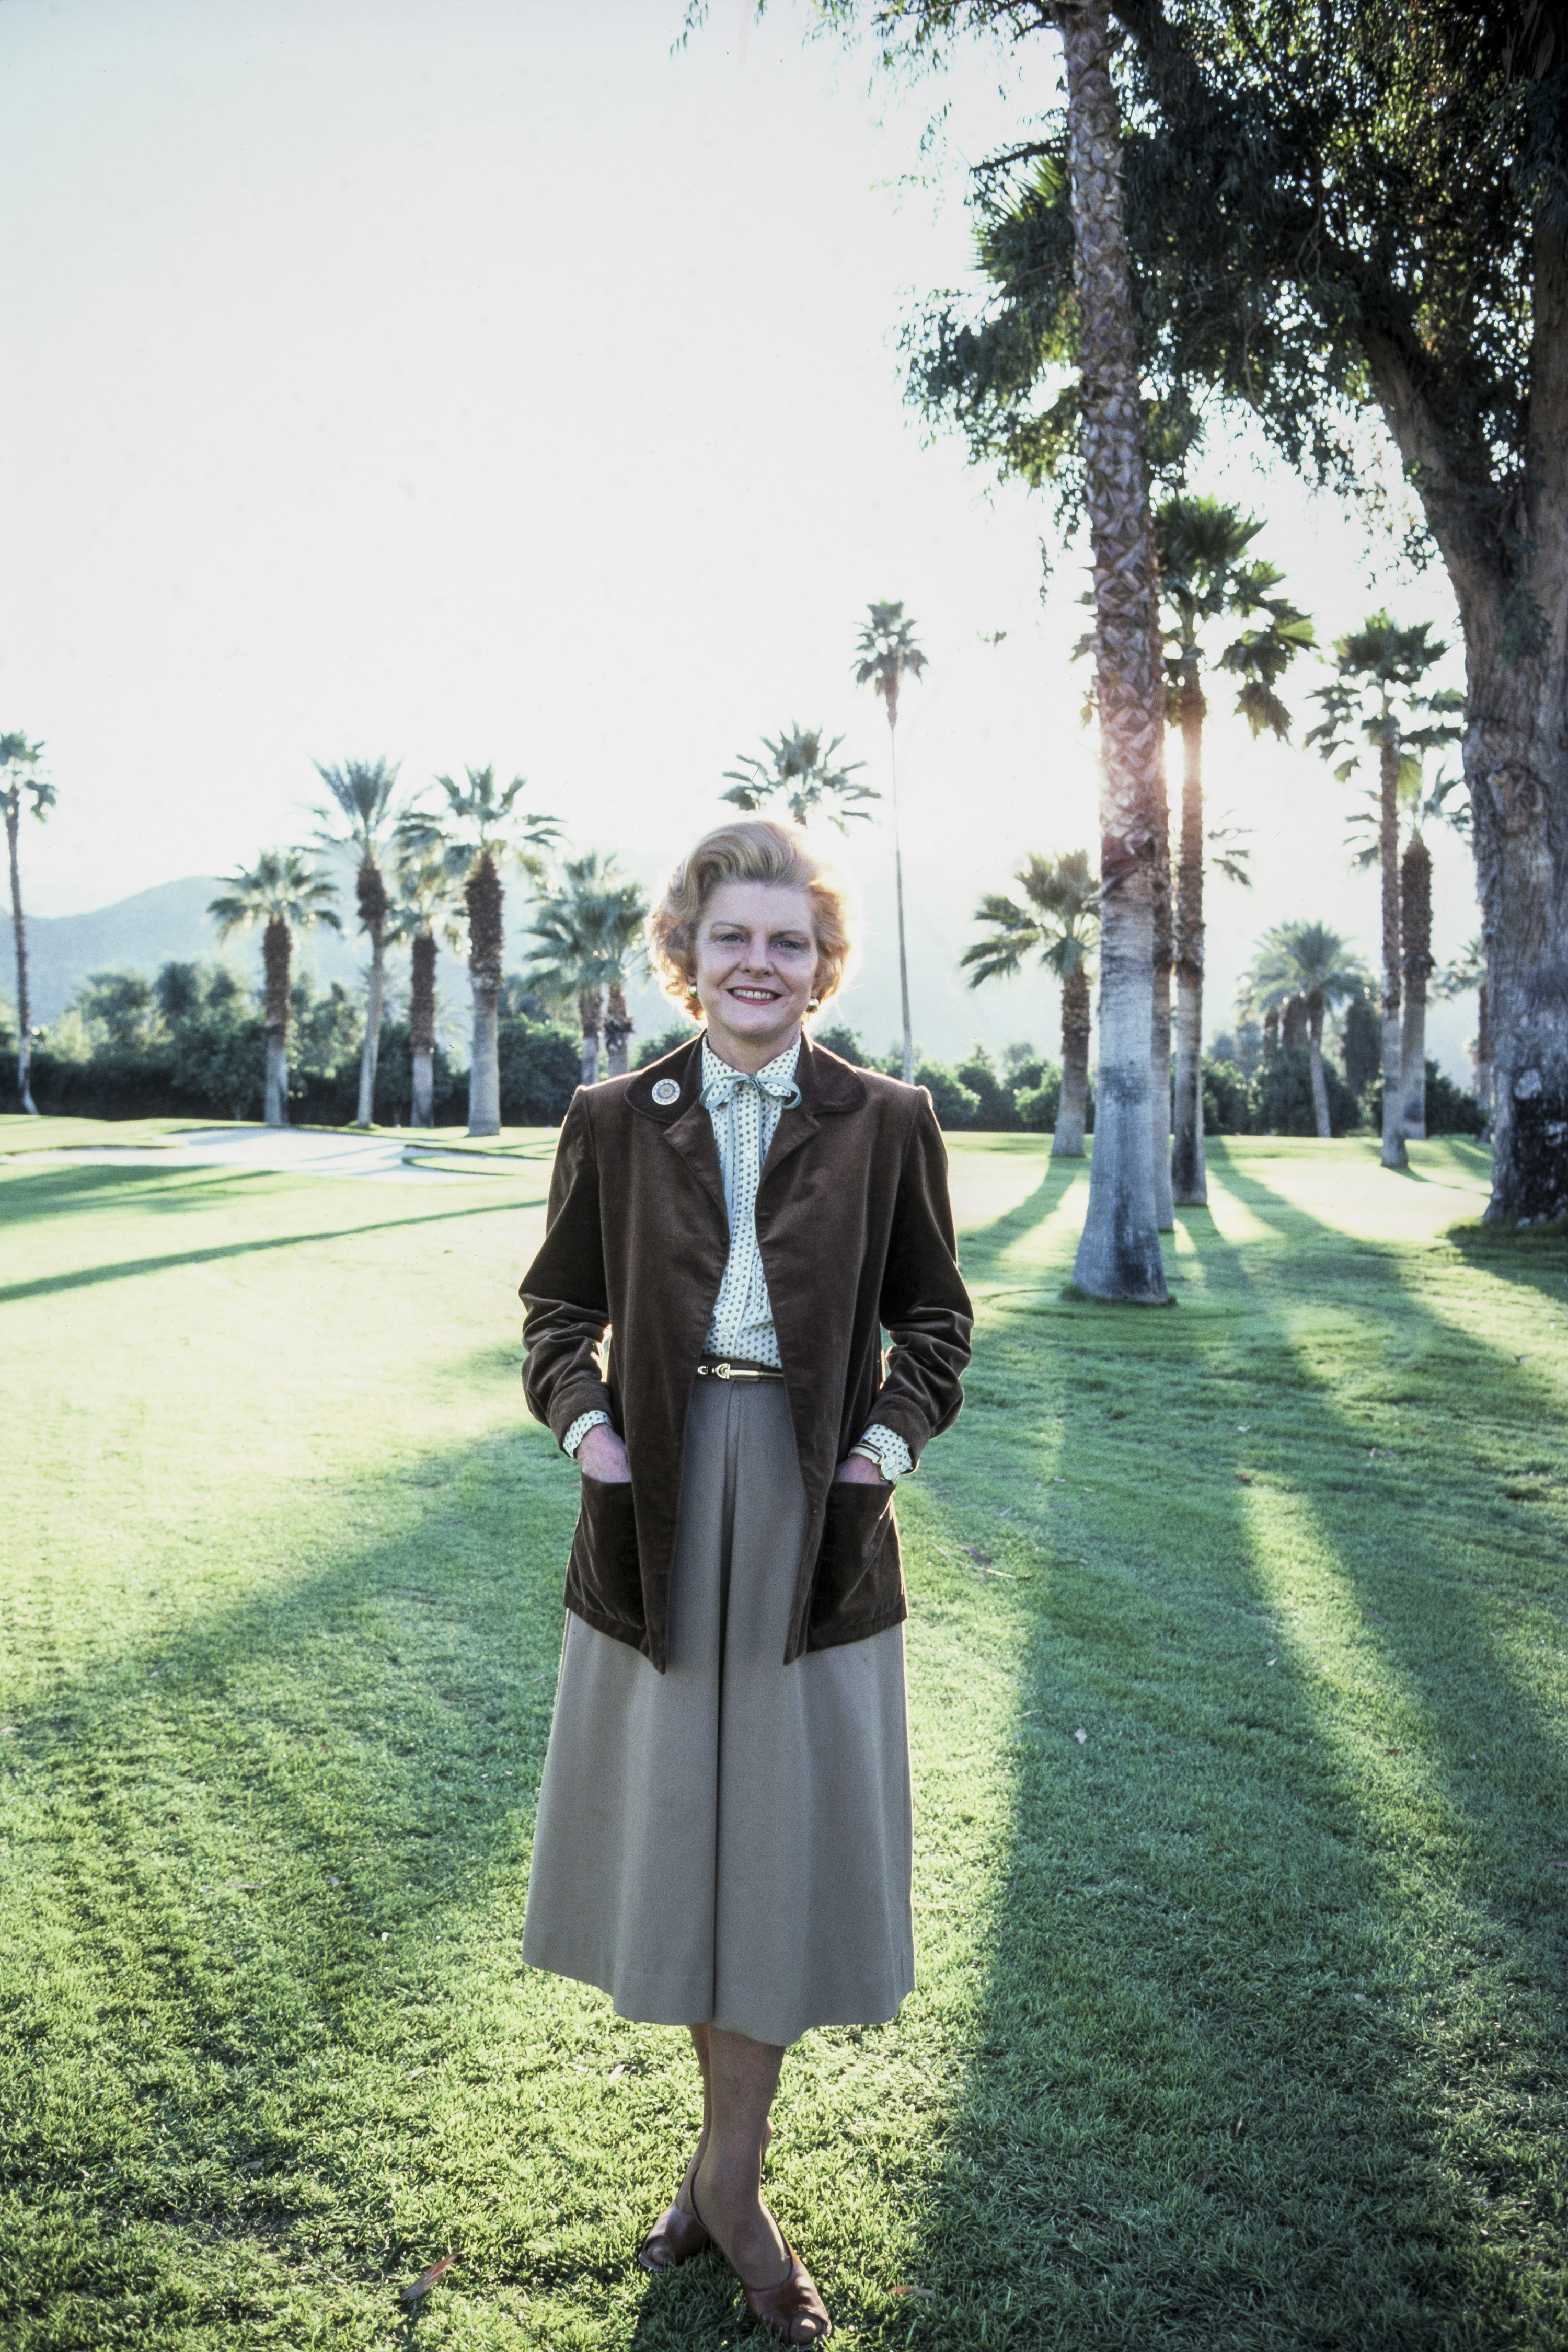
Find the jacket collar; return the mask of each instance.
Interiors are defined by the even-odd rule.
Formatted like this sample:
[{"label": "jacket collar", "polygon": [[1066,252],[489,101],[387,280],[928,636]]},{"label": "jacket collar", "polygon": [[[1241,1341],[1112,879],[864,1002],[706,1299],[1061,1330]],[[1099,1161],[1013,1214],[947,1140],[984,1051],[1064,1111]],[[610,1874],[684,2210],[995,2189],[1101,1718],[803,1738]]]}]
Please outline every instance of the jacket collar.
[{"label": "jacket collar", "polygon": [[[626,1100],[633,1108],[667,1129],[700,1106],[702,1083],[702,1032],[689,1041],[634,1075],[627,1085]],[[808,1033],[804,1034],[795,1078],[801,1090],[801,1110],[812,1118],[858,1109],[866,1101],[867,1090],[861,1076],[849,1065],[812,1042]],[[677,1091],[667,1100],[658,1097],[672,1082]]]}]

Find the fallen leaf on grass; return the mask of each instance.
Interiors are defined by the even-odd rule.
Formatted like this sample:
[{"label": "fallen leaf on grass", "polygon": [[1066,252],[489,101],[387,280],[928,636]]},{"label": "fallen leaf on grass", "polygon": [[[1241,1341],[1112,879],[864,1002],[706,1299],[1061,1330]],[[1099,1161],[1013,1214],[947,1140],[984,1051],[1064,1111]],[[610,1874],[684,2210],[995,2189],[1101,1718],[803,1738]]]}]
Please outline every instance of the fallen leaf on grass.
[{"label": "fallen leaf on grass", "polygon": [[1238,1471],[1236,1475],[1236,1482],[1245,1486],[1250,1486],[1253,1482],[1251,1474],[1244,1471]]},{"label": "fallen leaf on grass", "polygon": [[1366,1621],[1384,1625],[1390,1625],[1392,1622],[1384,1616],[1379,1615],[1375,1612],[1364,1612]]},{"label": "fallen leaf on grass", "polygon": [[1549,1866],[1560,1870],[1568,1870],[1568,1860],[1558,1860],[1551,1863]]},{"label": "fallen leaf on grass", "polygon": [[401,2300],[410,2305],[420,2300],[433,2289],[454,2265],[456,2258],[449,2255],[438,2260],[401,2290]]},{"label": "fallen leaf on grass", "polygon": [[1247,2129],[1246,2118],[1238,2116],[1232,2127],[1232,2137],[1238,2140],[1245,2137]]},{"label": "fallen leaf on grass", "polygon": [[1385,1748],[1384,1753],[1392,1756],[1398,1756],[1404,1752],[1402,1748],[1391,1746]]},{"label": "fallen leaf on grass", "polygon": [[960,1549],[978,1564],[987,1568],[991,1563],[992,1556],[985,1554],[973,1545],[964,1544],[960,1546]]},{"label": "fallen leaf on grass", "polygon": [[1078,1728],[1073,1735],[1077,1742],[1081,1745],[1086,1745],[1089,1736],[1086,1729]]},{"label": "fallen leaf on grass", "polygon": [[912,2284],[899,2284],[890,2291],[893,2296],[898,2297],[912,2296],[926,2299],[933,2299],[934,2291]]}]

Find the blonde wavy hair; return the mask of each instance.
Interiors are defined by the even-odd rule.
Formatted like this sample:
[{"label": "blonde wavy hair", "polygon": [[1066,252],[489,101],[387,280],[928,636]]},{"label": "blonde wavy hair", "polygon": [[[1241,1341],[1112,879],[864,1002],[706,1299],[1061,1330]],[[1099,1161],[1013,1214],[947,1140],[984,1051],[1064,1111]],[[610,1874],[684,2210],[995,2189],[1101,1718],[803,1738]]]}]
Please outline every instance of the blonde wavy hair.
[{"label": "blonde wavy hair", "polygon": [[649,955],[665,993],[692,1018],[700,1018],[694,994],[696,935],[702,913],[716,888],[727,881],[753,882],[801,890],[811,901],[818,960],[814,992],[818,1010],[844,985],[855,951],[847,887],[838,873],[813,849],[803,832],[773,819],[755,818],[726,824],[707,835],[675,869],[663,898],[654,908],[647,923]]}]

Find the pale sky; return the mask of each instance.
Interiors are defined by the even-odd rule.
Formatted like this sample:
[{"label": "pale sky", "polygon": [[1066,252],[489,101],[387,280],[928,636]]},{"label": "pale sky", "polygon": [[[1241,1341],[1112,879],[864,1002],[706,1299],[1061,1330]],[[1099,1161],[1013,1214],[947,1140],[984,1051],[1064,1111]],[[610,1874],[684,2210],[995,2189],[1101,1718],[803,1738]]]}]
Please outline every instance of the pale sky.
[{"label": "pale sky", "polygon": [[[0,68],[9,97],[0,180],[9,351],[0,448],[7,560],[0,570],[0,725],[45,738],[60,806],[25,843],[27,903],[45,916],[96,907],[182,874],[222,871],[304,831],[316,758],[400,756],[406,782],[471,762],[521,773],[580,845],[613,849],[650,885],[721,809],[722,772],[790,720],[823,725],[885,783],[886,725],[849,668],[867,603],[903,598],[931,660],[899,728],[916,1030],[932,1051],[1056,1034],[1056,992],[1035,978],[972,996],[954,970],[980,891],[1002,887],[1024,851],[1094,845],[1093,753],[1079,725],[1081,554],[1063,555],[1043,606],[1039,542],[1053,536],[1047,502],[992,488],[903,404],[898,333],[917,296],[971,280],[965,165],[1021,131],[1052,89],[1053,50],[1036,43],[1026,75],[975,49],[941,84],[896,94],[781,4],[757,26],[730,0],[680,52],[679,0],[0,0]],[[1349,798],[1317,759],[1212,726],[1210,802],[1254,828],[1256,888],[1212,887],[1208,1030],[1228,1024],[1235,978],[1269,922],[1322,916],[1376,960],[1376,879],[1350,875],[1342,844]],[[1270,518],[1262,542],[1328,640],[1380,602],[1453,631],[1441,575],[1410,580],[1352,515],[1229,449],[1197,479]],[[847,1011],[874,1045],[891,1037],[896,1006],[889,836],[882,823],[855,828],[843,857],[867,907],[867,963]],[[1436,843],[1438,960],[1479,928],[1468,851]],[[1457,1076],[1474,1000],[1434,1013],[1435,1046]],[[940,100],[952,101],[941,161],[918,186],[921,131]]]}]

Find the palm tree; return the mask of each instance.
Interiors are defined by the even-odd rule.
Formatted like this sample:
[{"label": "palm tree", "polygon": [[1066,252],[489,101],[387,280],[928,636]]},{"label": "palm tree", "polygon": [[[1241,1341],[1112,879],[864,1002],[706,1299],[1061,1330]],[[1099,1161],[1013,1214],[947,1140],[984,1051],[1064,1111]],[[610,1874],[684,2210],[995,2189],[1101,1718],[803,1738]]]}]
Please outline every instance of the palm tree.
[{"label": "palm tree", "polygon": [[42,742],[31,742],[21,732],[0,733],[0,805],[4,808],[7,844],[17,983],[17,1091],[24,1113],[38,1116],[30,1090],[31,1029],[28,961],[19,867],[19,832],[24,808],[41,823],[58,798],[55,785],[35,772],[44,747]]},{"label": "palm tree", "polygon": [[466,786],[443,774],[435,780],[446,795],[446,806],[436,812],[411,808],[398,823],[396,837],[402,855],[439,856],[453,878],[461,882],[468,914],[473,1012],[468,1133],[477,1138],[500,1132],[499,1007],[502,976],[504,894],[499,867],[510,857],[537,882],[546,872],[541,854],[560,834],[554,820],[519,812],[517,803],[527,787],[522,776],[498,790],[493,767],[466,770]]},{"label": "palm tree", "polygon": [[896,763],[896,730],[901,683],[906,676],[919,679],[929,659],[913,637],[913,622],[905,618],[902,602],[870,604],[858,647],[857,685],[870,685],[884,700],[889,727],[900,992],[903,1035],[903,1076],[906,1084],[913,1082],[914,1061],[909,992]]},{"label": "palm tree", "polygon": [[1303,1029],[1310,1054],[1312,1096],[1318,1137],[1328,1140],[1331,1130],[1321,1050],[1325,1013],[1357,994],[1370,978],[1363,961],[1340,935],[1321,923],[1297,921],[1276,926],[1266,934],[1244,984],[1243,1004],[1247,1012],[1262,1012],[1266,1019],[1283,1016],[1284,1042],[1291,1045]]},{"label": "palm tree", "polygon": [[1079,316],[1080,447],[1094,567],[1097,701],[1101,741],[1100,1077],[1088,1213],[1075,1263],[1075,1284],[1091,1296],[1121,1303],[1166,1304],[1152,1149],[1152,897],[1162,777],[1163,712],[1156,659],[1155,557],[1147,492],[1142,396],[1123,213],[1121,136],[1105,0],[1084,0],[1054,9],[1062,35],[1068,93],[1068,158]]},{"label": "palm tree", "polygon": [[1429,623],[1401,629],[1384,610],[1370,615],[1361,629],[1335,642],[1336,677],[1314,693],[1326,715],[1307,737],[1327,761],[1342,754],[1334,774],[1346,782],[1363,759],[1362,743],[1377,747],[1379,761],[1379,864],[1381,872],[1383,968],[1382,1002],[1384,1094],[1381,1160],[1389,1169],[1407,1166],[1404,1115],[1406,1093],[1401,1015],[1402,973],[1398,803],[1402,779],[1407,789],[1419,788],[1421,753],[1458,740],[1461,730],[1447,715],[1462,709],[1463,697],[1454,690],[1425,691],[1421,682],[1448,648],[1431,637]]},{"label": "palm tree", "polygon": [[990,979],[1015,975],[1031,954],[1061,982],[1062,1088],[1051,1157],[1083,1157],[1085,1141],[1090,1009],[1089,965],[1099,932],[1099,889],[1087,852],[1074,851],[1054,859],[1032,852],[1015,874],[1027,902],[1025,906],[1005,896],[986,896],[976,910],[975,920],[989,927],[988,933],[963,950],[960,965],[972,967],[970,987],[976,988]]},{"label": "palm tree", "polygon": [[457,883],[440,856],[410,856],[400,861],[396,876],[400,897],[387,910],[384,928],[387,942],[407,943],[410,950],[409,1030],[412,1067],[411,1126],[432,1127],[437,1014],[436,972],[439,942],[456,949],[461,934],[455,912]]},{"label": "palm tree", "polygon": [[[1235,706],[1257,737],[1266,727],[1281,739],[1288,732],[1290,716],[1274,690],[1277,680],[1314,635],[1311,620],[1276,593],[1283,576],[1272,566],[1247,555],[1264,523],[1213,498],[1180,493],[1165,499],[1154,517],[1163,598],[1170,615],[1164,652],[1169,717],[1180,727],[1183,747],[1183,791],[1174,936],[1177,1013],[1173,1191],[1177,1203],[1206,1204],[1202,1097],[1205,836],[1203,733],[1207,704],[1202,677],[1215,666],[1241,680]],[[1226,644],[1215,643],[1236,621],[1250,622],[1261,614],[1260,625],[1244,628]]]},{"label": "palm tree", "polygon": [[334,906],[336,887],[304,848],[261,852],[254,869],[241,868],[228,878],[226,891],[208,905],[221,941],[241,928],[262,926],[265,985],[266,1077],[265,1120],[270,1126],[288,1125],[288,1037],[293,934],[321,924],[342,929]]},{"label": "palm tree", "polygon": [[331,810],[319,810],[325,828],[316,837],[328,848],[345,848],[357,857],[356,895],[361,926],[370,940],[372,952],[356,1124],[366,1129],[373,1120],[376,1066],[383,1018],[384,935],[389,902],[381,864],[391,826],[391,810],[399,762],[346,761],[341,768],[314,763],[344,823],[341,830],[334,826]]},{"label": "palm tree", "polygon": [[806,825],[822,814],[845,833],[850,817],[869,819],[869,809],[860,804],[880,799],[875,789],[852,781],[862,761],[842,768],[832,767],[833,757],[845,739],[838,737],[823,749],[821,730],[802,730],[797,721],[775,741],[763,738],[766,759],[740,754],[740,767],[724,772],[733,787],[720,797],[751,814],[782,799],[792,823]]},{"label": "palm tree", "polygon": [[648,908],[639,885],[620,874],[613,859],[591,852],[563,864],[562,886],[542,902],[529,933],[536,943],[526,959],[529,974],[542,992],[562,1001],[575,1000],[582,1032],[581,1080],[586,1086],[597,1082],[601,1024],[605,1034],[610,1076],[626,1075],[632,1024],[624,992],[636,943],[642,936]]}]

